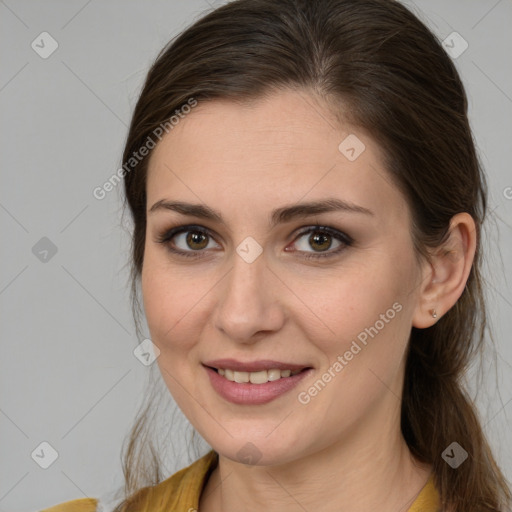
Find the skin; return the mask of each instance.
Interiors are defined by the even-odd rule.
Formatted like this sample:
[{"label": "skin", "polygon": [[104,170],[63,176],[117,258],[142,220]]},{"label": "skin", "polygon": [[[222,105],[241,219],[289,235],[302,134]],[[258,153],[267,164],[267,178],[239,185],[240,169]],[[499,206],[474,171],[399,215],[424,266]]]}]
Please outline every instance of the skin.
[{"label": "skin", "polygon": [[[195,429],[219,454],[219,464],[209,479],[200,499],[200,512],[247,510],[283,511],[306,510],[365,512],[407,510],[427,481],[432,468],[413,459],[400,432],[400,406],[406,349],[412,325],[422,329],[435,323],[460,298],[470,271],[476,245],[473,219],[465,213],[453,217],[447,249],[434,252],[430,262],[418,262],[411,239],[411,219],[408,205],[383,166],[380,147],[363,131],[339,122],[327,106],[310,92],[284,90],[243,105],[221,99],[197,105],[155,148],[149,163],[147,186],[147,231],[142,278],[144,307],[152,340],[159,349],[158,365],[170,392]],[[235,405],[221,398],[213,389],[201,362],[226,357],[244,361],[270,359],[313,366],[313,373],[292,390],[264,405]],[[366,328],[372,326],[397,302],[403,307],[307,405],[298,402],[298,392],[307,391]],[[293,219],[269,229],[267,220],[273,208],[330,197],[345,200],[373,211],[372,215],[339,211]],[[323,247],[307,241],[312,233],[299,235],[300,228],[328,226],[354,238],[354,243],[331,257],[307,260],[304,255],[320,253]],[[220,212],[226,224],[161,209],[150,212],[151,206],[161,199],[204,204]],[[204,226],[212,235],[190,246],[181,234],[166,245],[156,239],[172,227],[186,225]],[[367,146],[355,161],[349,161],[337,147],[352,132]],[[250,235],[264,251],[250,264],[237,254],[236,247]],[[241,463],[238,453],[249,441],[256,447],[259,458],[253,465]],[[198,259],[174,255],[168,248],[172,243],[175,248],[199,254]],[[329,238],[331,254],[341,245],[335,238]],[[429,310],[435,308],[439,317],[433,318]]]}]

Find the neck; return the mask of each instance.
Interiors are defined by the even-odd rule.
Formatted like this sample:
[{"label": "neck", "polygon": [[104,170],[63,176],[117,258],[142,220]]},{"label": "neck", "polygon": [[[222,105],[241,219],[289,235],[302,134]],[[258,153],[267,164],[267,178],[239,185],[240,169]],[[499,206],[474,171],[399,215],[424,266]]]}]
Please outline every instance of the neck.
[{"label": "neck", "polygon": [[[220,511],[231,512],[242,510],[273,512],[284,512],[302,510],[321,510],[327,512],[367,512],[377,510],[381,512],[406,512],[426,483],[431,472],[431,466],[421,464],[413,458],[401,434],[399,420],[399,401],[396,400],[391,421],[379,424],[374,421],[358,423],[351,433],[347,433],[343,438],[323,449],[307,455],[301,456],[291,463],[269,466],[247,466],[231,460],[219,454],[219,464],[212,473],[202,494],[199,508],[200,512]],[[390,418],[388,402],[384,417]]]}]

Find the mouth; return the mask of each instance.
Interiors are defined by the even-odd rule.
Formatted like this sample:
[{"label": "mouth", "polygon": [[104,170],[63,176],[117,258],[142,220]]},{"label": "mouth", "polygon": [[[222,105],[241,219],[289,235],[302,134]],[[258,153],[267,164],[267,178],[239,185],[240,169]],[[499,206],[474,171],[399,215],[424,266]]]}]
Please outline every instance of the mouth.
[{"label": "mouth", "polygon": [[290,391],[302,380],[313,372],[313,367],[304,365],[265,360],[248,363],[244,363],[229,359],[210,361],[202,364],[206,371],[213,389],[223,398],[233,403],[241,405],[259,405],[267,403]]}]

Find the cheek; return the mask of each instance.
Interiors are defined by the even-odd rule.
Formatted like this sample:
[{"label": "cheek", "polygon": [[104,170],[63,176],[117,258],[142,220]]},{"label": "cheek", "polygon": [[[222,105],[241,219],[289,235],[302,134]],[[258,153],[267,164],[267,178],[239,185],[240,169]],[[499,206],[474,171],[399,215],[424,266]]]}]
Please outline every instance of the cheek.
[{"label": "cheek", "polygon": [[414,293],[410,291],[416,275],[414,261],[410,253],[400,255],[391,251],[373,258],[357,261],[348,268],[344,268],[338,279],[326,279],[324,285],[324,293],[320,293],[317,288],[306,286],[302,291],[322,322],[327,328],[312,330],[311,326],[321,324],[317,319],[313,324],[306,319],[302,325],[302,329],[309,334],[309,338],[325,355],[324,365],[331,366],[342,357],[343,373],[356,375],[358,380],[362,379],[361,370],[364,366],[367,380],[371,378],[371,372],[365,370],[370,369],[388,381],[397,370],[406,349],[412,323]]},{"label": "cheek", "polygon": [[156,252],[147,248],[145,256],[141,279],[141,284],[145,314],[153,342],[164,352],[170,348],[165,339],[172,338],[180,328],[180,323],[184,322],[187,316],[187,310],[191,309],[189,304],[193,298],[192,287],[187,287],[175,269],[168,268]]},{"label": "cheek", "polygon": [[[405,309],[404,302],[409,301],[410,281],[412,277],[408,262],[404,262],[399,272],[391,257],[387,262],[382,258],[373,264],[367,260],[361,265],[354,265],[350,268],[342,268],[337,278],[330,275],[313,283],[302,283],[302,288],[299,292],[312,311],[319,314],[316,324],[323,323],[325,327],[324,332],[331,331],[331,336],[323,336],[327,339],[336,339],[337,335],[342,335],[345,339],[347,334],[354,336],[364,329],[373,325],[380,320],[382,314],[386,325],[392,323],[385,321],[399,319],[401,315],[397,314],[397,309]],[[395,302],[401,305],[393,308]]]},{"label": "cheek", "polygon": [[[357,257],[342,267],[331,271],[326,269],[302,273],[300,277],[289,269],[281,268],[278,273],[285,281],[292,284],[293,296],[282,296],[282,307],[287,309],[293,323],[297,323],[305,336],[330,359],[349,350],[352,341],[358,339],[364,344],[365,340],[373,340],[372,333],[378,332],[378,338],[403,339],[408,336],[404,324],[410,331],[408,302],[412,299],[410,282],[414,278],[413,259],[406,251],[392,251],[388,246],[385,251],[374,251],[371,257]],[[212,312],[208,310],[212,297],[208,298],[209,293],[215,294],[215,287],[219,279],[219,273],[202,267],[201,273],[185,265],[171,265],[159,249],[147,245],[142,273],[142,288],[144,308],[152,340],[163,353],[188,353],[200,338],[202,329],[208,322]],[[397,302],[402,308],[398,311]]]},{"label": "cheek", "polygon": [[185,357],[192,359],[195,355],[194,348],[197,344],[202,330],[209,317],[207,309],[208,294],[214,290],[215,280],[211,272],[203,271],[199,277],[197,270],[187,269],[183,266],[169,264],[164,254],[157,250],[149,248],[146,253],[142,272],[141,281],[144,309],[152,340],[158,347],[161,353],[160,359],[168,365],[179,366]]},{"label": "cheek", "polygon": [[[339,279],[331,279],[328,290],[320,301],[321,294],[315,291],[316,298],[311,302],[320,312],[322,319],[335,334],[319,336],[310,329],[311,325],[305,320],[301,327],[308,335],[309,340],[323,353],[322,366],[318,379],[299,389],[301,404],[309,401],[306,407],[312,418],[321,418],[321,422],[313,420],[319,432],[326,428],[331,433],[348,428],[387,396],[393,402],[401,393],[400,369],[403,362],[411,327],[412,310],[410,304],[410,283],[414,276],[414,268],[410,259],[403,257],[399,266],[393,257],[382,255],[373,261],[367,258],[361,268],[352,267],[341,272]],[[329,410],[328,416],[323,412]]]}]

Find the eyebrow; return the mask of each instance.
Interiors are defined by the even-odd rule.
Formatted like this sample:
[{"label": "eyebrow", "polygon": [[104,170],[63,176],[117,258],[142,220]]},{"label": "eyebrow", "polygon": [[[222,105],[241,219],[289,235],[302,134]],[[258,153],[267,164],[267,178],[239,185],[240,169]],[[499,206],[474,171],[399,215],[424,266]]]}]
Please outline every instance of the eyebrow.
[{"label": "eyebrow", "polygon": [[[323,200],[300,203],[282,207],[273,210],[269,218],[269,225],[272,227],[280,223],[288,222],[296,218],[302,218],[328,212],[341,211],[349,213],[358,213],[373,216],[374,212],[366,208],[347,201],[336,198],[328,198]],[[149,213],[153,213],[157,211],[166,210],[174,211],[182,214],[210,220],[225,225],[225,222],[219,212],[203,204],[196,204],[163,199],[158,201],[149,209]]]}]

